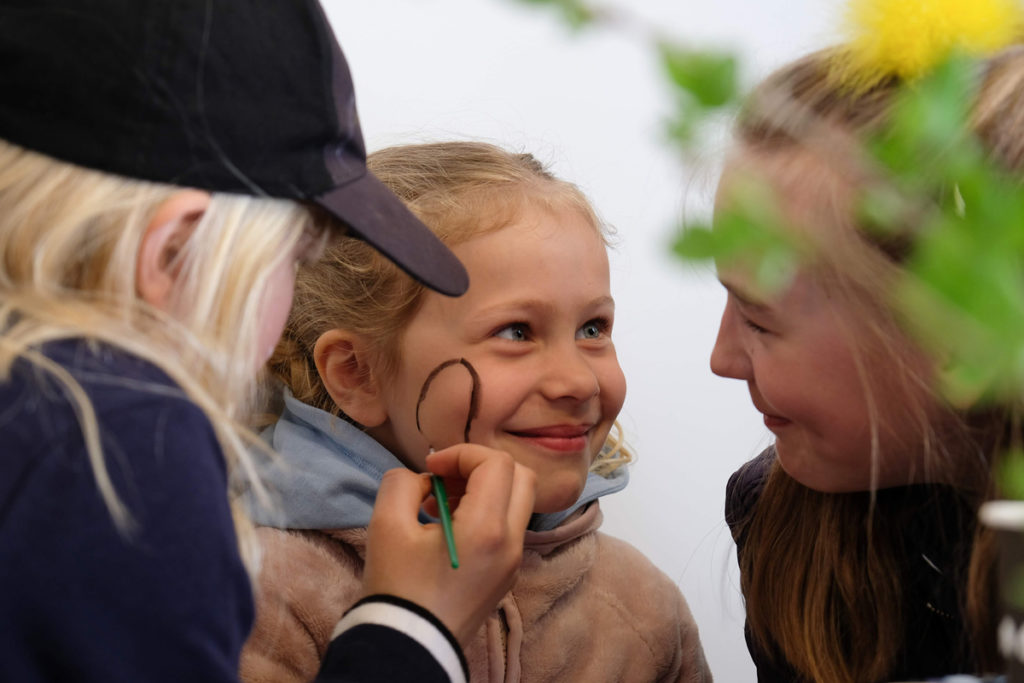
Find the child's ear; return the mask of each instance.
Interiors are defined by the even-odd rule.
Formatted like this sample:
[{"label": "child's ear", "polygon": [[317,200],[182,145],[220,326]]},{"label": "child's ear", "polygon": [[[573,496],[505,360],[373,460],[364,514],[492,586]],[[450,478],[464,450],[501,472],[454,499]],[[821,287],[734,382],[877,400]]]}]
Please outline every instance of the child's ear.
[{"label": "child's ear", "polygon": [[386,403],[381,393],[381,387],[372,363],[372,357],[367,342],[362,336],[343,329],[333,329],[321,334],[313,349],[314,360],[322,382],[337,406],[348,416],[365,427],[375,427],[384,423],[388,416]]},{"label": "child's ear", "polygon": [[168,312],[173,300],[173,294],[180,271],[180,263],[177,257],[192,234],[196,224],[208,208],[211,198],[209,193],[192,189],[186,189],[175,193],[160,205],[147,226],[140,245],[136,265],[136,291],[143,300],[158,309]]}]

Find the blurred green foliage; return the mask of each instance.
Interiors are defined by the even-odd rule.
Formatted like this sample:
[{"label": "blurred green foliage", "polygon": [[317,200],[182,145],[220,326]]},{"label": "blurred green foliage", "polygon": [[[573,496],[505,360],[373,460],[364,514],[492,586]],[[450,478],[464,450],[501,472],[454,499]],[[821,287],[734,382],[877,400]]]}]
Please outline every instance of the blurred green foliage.
[{"label": "blurred green foliage", "polygon": [[1024,452],[1019,448],[1015,448],[1004,457],[1000,479],[1002,483],[1004,497],[1019,500],[1024,500]]},{"label": "blurred green foliage", "polygon": [[560,13],[561,17],[572,29],[579,29],[592,23],[596,20],[597,12],[587,3],[582,0],[518,0],[526,4],[551,7]]},{"label": "blurred green foliage", "polygon": [[788,285],[798,268],[804,249],[787,229],[771,193],[763,184],[736,179],[730,188],[730,200],[728,206],[720,208],[716,213],[713,226],[692,221],[678,232],[672,247],[673,252],[683,260],[699,262],[713,260],[721,267],[740,267],[744,272],[753,274],[752,286],[764,293],[779,291]]},{"label": "blurred green foliage", "polygon": [[[952,57],[913,88],[906,89],[895,107],[891,122],[872,143],[872,151],[906,203],[925,207],[912,224],[912,251],[907,262],[907,277],[897,297],[914,331],[946,359],[944,380],[950,400],[967,405],[986,398],[1006,400],[1018,397],[1024,384],[1024,194],[1018,181],[988,159],[977,139],[968,130],[969,103],[977,86],[977,64],[968,58]],[[907,222],[896,214],[880,229],[907,230]]]},{"label": "blurred green foliage", "polygon": [[738,67],[738,61],[733,54],[694,50],[668,42],[660,42],[657,46],[661,64],[671,86],[675,109],[667,125],[668,137],[684,152],[696,144],[707,121],[719,111],[736,103],[740,94]]}]

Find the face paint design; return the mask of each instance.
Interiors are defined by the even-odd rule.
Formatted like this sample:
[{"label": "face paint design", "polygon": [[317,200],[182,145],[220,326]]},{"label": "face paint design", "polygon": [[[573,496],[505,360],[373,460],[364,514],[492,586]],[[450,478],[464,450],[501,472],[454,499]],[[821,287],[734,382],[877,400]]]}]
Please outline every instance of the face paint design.
[{"label": "face paint design", "polygon": [[[457,370],[459,366],[464,367],[470,381],[468,407],[461,442],[469,443],[472,423],[478,412],[479,406],[479,395],[481,385],[479,375],[471,363],[463,357],[442,362],[429,373],[422,386],[415,409],[415,418],[417,429],[427,440],[429,449],[443,448],[460,442],[452,439],[451,435],[442,435],[440,427],[434,427],[434,436],[441,436],[441,439],[432,439],[424,430],[421,418],[421,409],[435,380],[447,369]],[[446,374],[446,380],[455,382],[464,381],[462,373],[450,372]],[[433,413],[433,424],[444,420]]]}]

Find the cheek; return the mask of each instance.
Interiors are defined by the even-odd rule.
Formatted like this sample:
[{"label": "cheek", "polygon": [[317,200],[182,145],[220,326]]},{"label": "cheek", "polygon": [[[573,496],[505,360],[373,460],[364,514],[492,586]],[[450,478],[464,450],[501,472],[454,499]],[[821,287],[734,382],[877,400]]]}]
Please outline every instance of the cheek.
[{"label": "cheek", "polygon": [[608,421],[615,421],[624,403],[626,392],[626,379],[617,359],[614,357],[599,366],[598,371],[601,398],[602,418]]},{"label": "cheek", "polygon": [[626,382],[625,377],[617,361],[613,359],[612,362],[604,363],[595,368],[600,384],[600,395],[601,421],[595,430],[591,443],[592,450],[591,459],[596,458],[604,446],[610,432],[623,406],[626,393]]},{"label": "cheek", "polygon": [[448,360],[437,363],[435,359],[421,358],[410,364],[415,366],[415,371],[410,371],[394,399],[401,402],[402,415],[395,418],[402,422],[402,430],[409,440],[438,450],[464,441],[474,388],[473,376],[465,364]]},{"label": "cheek", "polygon": [[522,380],[524,375],[491,368],[478,366],[481,382],[477,397],[476,414],[473,422],[471,435],[475,440],[500,429],[509,419],[513,417],[531,393],[532,385]]},{"label": "cheek", "polygon": [[283,331],[287,321],[293,299],[295,279],[295,273],[294,266],[290,263],[286,263],[277,269],[268,281],[263,296],[261,311],[259,341],[258,351],[261,355],[259,360],[264,363],[270,356]]},{"label": "cheek", "polygon": [[830,339],[826,342],[796,343],[771,349],[755,348],[751,350],[750,359],[756,391],[771,410],[784,418],[805,423],[818,423],[819,428],[831,423],[842,423],[861,420],[864,413],[864,390],[853,358],[841,340]]},{"label": "cheek", "polygon": [[[417,441],[422,441],[426,445],[437,450],[465,441],[465,431],[468,415],[469,391],[448,392],[431,390],[420,406],[417,424],[415,403],[410,403],[409,408],[410,414],[405,431]],[[418,397],[418,389],[407,394],[415,401]]]}]

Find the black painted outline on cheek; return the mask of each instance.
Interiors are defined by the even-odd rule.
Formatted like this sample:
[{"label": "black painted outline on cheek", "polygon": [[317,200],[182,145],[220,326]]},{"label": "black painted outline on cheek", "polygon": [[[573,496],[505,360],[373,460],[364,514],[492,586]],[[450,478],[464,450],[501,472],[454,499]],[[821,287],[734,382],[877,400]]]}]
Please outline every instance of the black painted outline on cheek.
[{"label": "black painted outline on cheek", "polygon": [[[481,384],[478,373],[469,361],[463,358],[446,360],[437,366],[429,373],[422,386],[416,406],[415,413],[416,426],[420,434],[426,438],[420,423],[420,408],[426,397],[432,383],[439,373],[448,367],[458,364],[463,365],[469,373],[472,381],[469,409],[464,430],[464,442],[468,443],[470,430],[473,421],[477,415],[478,410],[479,392]],[[432,444],[428,444],[429,448],[433,448]]]}]

